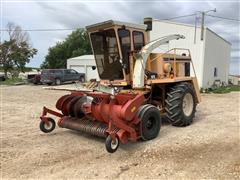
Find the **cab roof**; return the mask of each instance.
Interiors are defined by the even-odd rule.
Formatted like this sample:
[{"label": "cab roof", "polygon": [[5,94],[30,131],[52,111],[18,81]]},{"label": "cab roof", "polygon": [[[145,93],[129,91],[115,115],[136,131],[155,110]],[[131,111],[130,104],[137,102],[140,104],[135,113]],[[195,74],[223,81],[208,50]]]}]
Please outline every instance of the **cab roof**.
[{"label": "cab roof", "polygon": [[140,30],[144,30],[145,31],[147,27],[146,25],[142,24],[137,24],[125,22],[117,21],[113,20],[110,20],[106,21],[98,23],[92,25],[86,26],[87,31],[91,32],[94,31],[101,29],[103,29],[113,26],[124,26]]}]

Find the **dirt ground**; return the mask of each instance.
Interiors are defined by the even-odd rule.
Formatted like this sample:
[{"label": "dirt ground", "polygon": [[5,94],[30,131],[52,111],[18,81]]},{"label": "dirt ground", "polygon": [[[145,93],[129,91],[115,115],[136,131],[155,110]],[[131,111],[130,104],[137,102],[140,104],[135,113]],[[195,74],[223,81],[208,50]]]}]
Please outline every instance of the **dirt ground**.
[{"label": "dirt ground", "polygon": [[13,178],[20,179],[100,179],[164,179],[168,178],[173,179],[177,178],[186,179],[214,178],[221,179],[240,179],[240,119],[239,108],[240,93],[232,93],[219,95],[215,94],[206,94],[202,95],[202,103],[197,107],[197,111],[194,123],[190,126],[183,128],[177,128],[165,123],[162,127],[159,136],[155,139],[147,142],[139,141],[136,143],[128,143],[125,145],[121,145],[116,153],[110,154],[106,152],[103,139],[65,129],[56,128],[51,134],[43,134],[39,129],[39,118],[43,104],[53,109],[57,99],[67,92],[48,90],[43,90],[41,86],[17,86],[13,87],[1,86],[1,166],[1,179],[9,179]]}]

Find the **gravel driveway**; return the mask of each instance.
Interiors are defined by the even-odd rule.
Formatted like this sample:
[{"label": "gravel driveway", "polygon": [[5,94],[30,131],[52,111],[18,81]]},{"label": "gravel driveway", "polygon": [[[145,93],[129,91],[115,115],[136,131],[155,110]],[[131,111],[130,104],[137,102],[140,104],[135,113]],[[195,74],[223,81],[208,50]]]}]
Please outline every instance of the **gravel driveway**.
[{"label": "gravel driveway", "polygon": [[197,111],[194,123],[190,126],[183,128],[174,127],[166,123],[162,127],[159,136],[154,140],[145,142],[129,143],[125,145],[121,145],[116,153],[110,154],[106,152],[103,139],[65,129],[56,128],[51,134],[45,134],[39,131],[39,118],[43,105],[54,108],[56,100],[62,95],[67,93],[62,91],[43,90],[41,86],[1,86],[1,158],[1,175],[2,179],[16,178],[21,179],[35,178],[48,179],[131,179],[187,178],[196,179],[205,178],[240,179],[240,140],[239,123],[240,119],[239,108],[240,93],[219,94],[206,94],[202,95],[202,103],[197,107]]}]

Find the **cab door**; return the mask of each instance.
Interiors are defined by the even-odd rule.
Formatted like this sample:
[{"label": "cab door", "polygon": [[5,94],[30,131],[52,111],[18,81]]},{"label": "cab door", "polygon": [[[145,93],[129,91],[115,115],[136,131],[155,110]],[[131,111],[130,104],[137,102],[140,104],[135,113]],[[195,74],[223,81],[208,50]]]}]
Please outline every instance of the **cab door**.
[{"label": "cab door", "polygon": [[74,81],[79,80],[80,76],[80,74],[76,71],[72,69],[69,69],[65,70],[66,75],[65,73],[66,82],[67,81]]},{"label": "cab door", "polygon": [[80,80],[80,74],[76,71],[72,69],[71,68],[71,73],[73,80]]},{"label": "cab door", "polygon": [[131,40],[130,31],[127,29],[120,28],[119,30],[118,28],[118,33],[119,41],[121,49],[122,59],[122,63],[124,67],[126,75],[128,75],[130,71],[129,58],[129,57],[131,50]]},{"label": "cab door", "polygon": [[70,81],[71,79],[71,73],[70,69],[65,69],[64,72],[64,81]]}]

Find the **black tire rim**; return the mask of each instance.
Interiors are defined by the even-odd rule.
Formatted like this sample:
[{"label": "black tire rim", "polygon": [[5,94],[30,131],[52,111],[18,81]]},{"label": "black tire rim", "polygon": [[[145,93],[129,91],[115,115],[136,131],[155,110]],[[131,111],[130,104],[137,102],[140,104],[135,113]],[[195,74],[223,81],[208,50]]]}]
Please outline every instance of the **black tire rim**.
[{"label": "black tire rim", "polygon": [[154,127],[156,123],[156,121],[154,117],[150,116],[147,121],[146,126],[146,127],[148,130],[152,130]]}]

